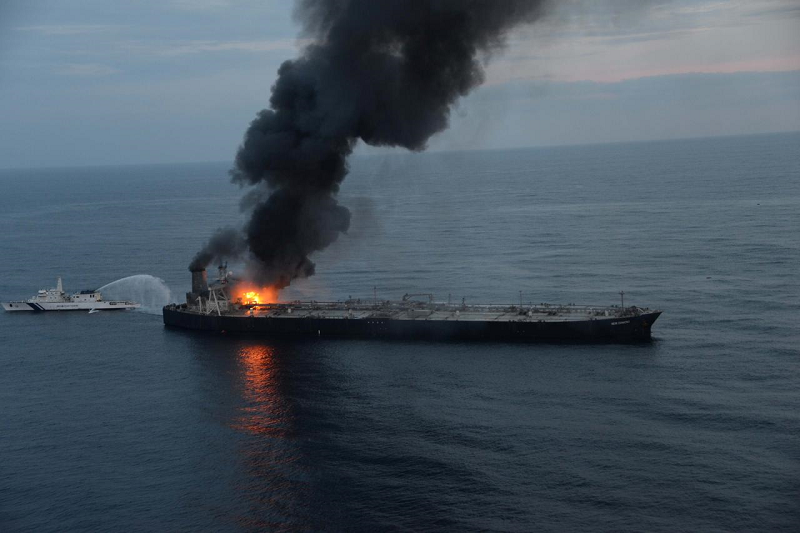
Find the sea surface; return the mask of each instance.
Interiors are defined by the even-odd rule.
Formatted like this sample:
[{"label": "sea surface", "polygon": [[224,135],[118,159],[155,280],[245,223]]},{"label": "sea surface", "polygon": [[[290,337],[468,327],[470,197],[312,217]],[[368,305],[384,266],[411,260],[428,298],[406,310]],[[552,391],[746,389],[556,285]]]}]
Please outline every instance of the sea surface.
[{"label": "sea surface", "polygon": [[67,290],[94,288],[134,275],[144,275],[114,286],[150,303],[145,311],[50,314],[0,313],[0,531],[240,531],[273,530],[310,531],[797,531],[800,526],[800,133],[710,139],[479,152],[355,156],[339,198],[354,211],[351,232],[317,257],[317,276],[293,285],[286,298],[400,297],[407,292],[431,292],[443,300],[617,304],[623,289],[626,303],[662,309],[652,343],[639,345],[543,345],[314,340],[285,342],[196,334],[162,327],[160,300],[181,301],[190,284],[187,263],[215,228],[238,223],[241,191],[227,180],[228,163],[0,171],[0,300],[26,298],[62,277]]}]

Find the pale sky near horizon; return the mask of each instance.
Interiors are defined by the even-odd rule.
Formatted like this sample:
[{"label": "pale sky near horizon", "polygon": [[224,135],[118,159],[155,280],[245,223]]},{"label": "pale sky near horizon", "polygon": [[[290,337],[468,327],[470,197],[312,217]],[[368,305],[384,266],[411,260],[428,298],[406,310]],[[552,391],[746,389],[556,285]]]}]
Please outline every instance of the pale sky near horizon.
[{"label": "pale sky near horizon", "polygon": [[[280,62],[298,56],[303,43],[289,1],[175,0],[118,3],[98,0],[5,0],[0,6],[0,168],[231,160],[250,120],[265,106]],[[647,2],[631,0],[567,0],[559,2],[542,22],[513,31],[504,50],[495,52],[487,67],[487,82],[454,108],[449,129],[430,140],[430,150],[460,150],[709,136],[800,130],[800,0],[662,0]]]}]

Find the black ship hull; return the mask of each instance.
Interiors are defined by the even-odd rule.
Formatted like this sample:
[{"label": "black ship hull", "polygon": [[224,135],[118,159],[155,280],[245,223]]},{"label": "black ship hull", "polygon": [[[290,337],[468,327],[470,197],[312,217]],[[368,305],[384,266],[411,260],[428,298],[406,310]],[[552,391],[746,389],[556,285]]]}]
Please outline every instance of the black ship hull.
[{"label": "black ship hull", "polygon": [[165,326],[200,331],[240,335],[255,335],[277,338],[351,338],[408,340],[481,341],[570,342],[618,343],[647,341],[651,339],[651,327],[660,315],[660,311],[631,316],[582,320],[544,321],[408,320],[385,318],[350,319],[346,318],[302,318],[205,314],[188,311],[185,306],[168,306],[163,309],[163,318]]}]

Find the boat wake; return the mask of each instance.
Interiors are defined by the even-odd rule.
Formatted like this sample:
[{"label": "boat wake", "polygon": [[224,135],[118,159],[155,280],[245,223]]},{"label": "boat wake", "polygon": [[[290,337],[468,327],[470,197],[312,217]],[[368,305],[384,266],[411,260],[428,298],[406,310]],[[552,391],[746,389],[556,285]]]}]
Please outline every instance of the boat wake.
[{"label": "boat wake", "polygon": [[139,311],[151,314],[161,314],[163,307],[171,302],[172,297],[170,289],[163,280],[152,275],[140,274],[119,279],[103,286],[98,289],[105,300],[131,300],[141,304]]}]

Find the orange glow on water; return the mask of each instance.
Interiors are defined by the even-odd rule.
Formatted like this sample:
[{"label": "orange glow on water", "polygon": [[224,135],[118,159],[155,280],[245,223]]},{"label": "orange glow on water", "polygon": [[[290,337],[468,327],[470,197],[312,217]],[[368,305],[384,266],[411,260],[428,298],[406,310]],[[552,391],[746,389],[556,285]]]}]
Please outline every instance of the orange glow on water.
[{"label": "orange glow on water", "polygon": [[239,352],[239,359],[241,364],[243,392],[245,403],[240,409],[240,415],[234,423],[232,427],[250,434],[280,436],[285,432],[284,424],[287,416],[285,401],[279,390],[274,350],[271,346],[253,344],[241,348]]},{"label": "orange glow on water", "polygon": [[[241,481],[232,485],[234,490],[248,506],[243,508],[283,517],[287,509],[300,508],[301,502],[305,502],[305,481],[298,479],[296,474],[304,471],[297,464],[306,454],[296,435],[295,422],[292,405],[284,391],[285,372],[282,368],[284,358],[276,346],[263,342],[244,341],[236,349],[235,366],[225,379],[233,377],[232,386],[237,393],[234,398],[233,410],[228,421],[229,427],[240,434],[242,438],[236,439],[230,453],[235,455],[237,469],[241,466],[246,477]],[[232,516],[248,530],[270,531],[281,528],[272,523],[262,522],[249,513],[238,518]],[[273,495],[279,486],[280,498]]]}]

